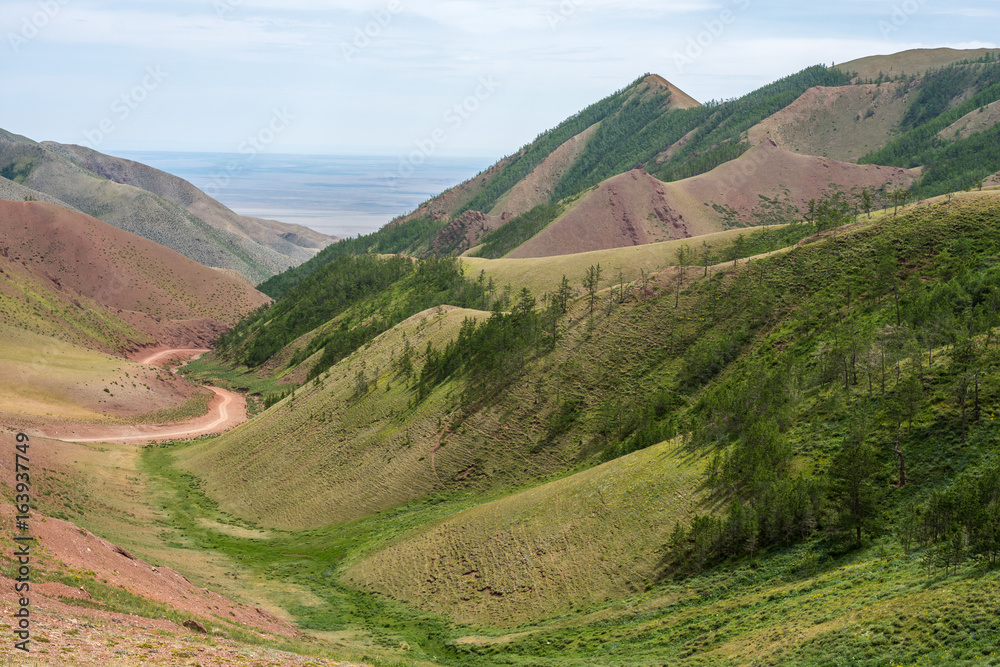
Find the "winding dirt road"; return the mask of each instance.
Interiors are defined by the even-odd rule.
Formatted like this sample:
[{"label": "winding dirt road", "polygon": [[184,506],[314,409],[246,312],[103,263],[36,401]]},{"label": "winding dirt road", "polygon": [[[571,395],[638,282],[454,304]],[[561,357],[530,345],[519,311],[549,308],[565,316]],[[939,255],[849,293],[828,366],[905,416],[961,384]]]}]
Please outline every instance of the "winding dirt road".
[{"label": "winding dirt road", "polygon": [[[205,385],[214,395],[209,402],[209,410],[205,415],[181,422],[169,424],[148,424],[113,426],[82,426],[69,434],[42,434],[47,437],[69,442],[86,443],[145,444],[165,440],[180,439],[225,432],[246,421],[246,403],[243,397],[230,391]],[[204,349],[170,349],[153,351],[135,360],[139,363],[157,365],[174,358],[185,359],[185,363],[198,358],[210,350]]]}]

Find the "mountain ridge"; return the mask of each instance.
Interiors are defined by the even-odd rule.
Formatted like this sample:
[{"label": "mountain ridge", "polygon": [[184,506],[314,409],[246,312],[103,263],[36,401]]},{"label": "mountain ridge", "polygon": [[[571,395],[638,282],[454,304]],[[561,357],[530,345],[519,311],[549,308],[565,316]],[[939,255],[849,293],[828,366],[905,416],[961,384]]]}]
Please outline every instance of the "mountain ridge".
[{"label": "mountain ridge", "polygon": [[[307,260],[333,239],[299,226],[240,217],[181,179],[135,162],[103,155],[87,148],[67,146],[50,142],[39,143],[4,131],[0,136],[0,177],[12,184],[0,189],[0,196],[41,199],[100,218],[113,225],[171,248],[207,266],[237,270],[257,282]],[[150,190],[128,184],[131,179],[145,184]]]}]

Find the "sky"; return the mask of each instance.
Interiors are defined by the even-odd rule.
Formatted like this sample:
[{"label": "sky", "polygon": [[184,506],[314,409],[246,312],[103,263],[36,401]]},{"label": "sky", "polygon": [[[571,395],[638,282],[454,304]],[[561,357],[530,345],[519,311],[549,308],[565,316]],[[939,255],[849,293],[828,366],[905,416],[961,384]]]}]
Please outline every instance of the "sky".
[{"label": "sky", "polygon": [[164,0],[3,0],[0,82],[7,100],[0,115],[0,128],[35,139],[86,145],[105,152],[145,150],[447,156],[502,156],[513,152],[545,130],[648,72],[660,74],[700,101],[736,97],[810,65],[838,63],[864,56],[924,47],[996,47],[1000,24],[1000,0],[839,0],[835,2],[781,2],[767,0]]}]

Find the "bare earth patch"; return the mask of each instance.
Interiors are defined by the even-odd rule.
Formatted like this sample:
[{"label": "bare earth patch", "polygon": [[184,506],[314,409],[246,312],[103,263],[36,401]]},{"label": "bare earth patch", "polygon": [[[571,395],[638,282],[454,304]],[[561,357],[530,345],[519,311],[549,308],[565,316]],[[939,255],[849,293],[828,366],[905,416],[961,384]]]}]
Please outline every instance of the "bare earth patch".
[{"label": "bare earth patch", "polygon": [[600,125],[595,124],[564,143],[500,199],[490,214],[496,216],[507,214],[515,216],[525,213],[538,206],[549,202],[560,180],[579,158]]},{"label": "bare earth patch", "polygon": [[940,132],[938,136],[945,140],[963,139],[975,134],[988,130],[1000,122],[1000,100],[971,112]]},{"label": "bare earth patch", "polygon": [[808,90],[792,104],[748,130],[748,140],[755,145],[770,138],[780,147],[794,152],[831,158],[847,162],[854,162],[867,154],[884,146],[892,137],[892,132],[901,122],[910,101],[902,83],[894,82],[881,85],[864,85],[837,87],[815,87]]}]

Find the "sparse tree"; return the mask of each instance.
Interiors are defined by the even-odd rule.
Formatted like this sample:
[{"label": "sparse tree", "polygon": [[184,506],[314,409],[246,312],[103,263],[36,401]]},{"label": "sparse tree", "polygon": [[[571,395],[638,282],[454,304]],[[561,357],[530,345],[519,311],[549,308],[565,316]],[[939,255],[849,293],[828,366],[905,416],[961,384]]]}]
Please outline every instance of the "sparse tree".
[{"label": "sparse tree", "polygon": [[910,192],[901,185],[891,192],[890,196],[894,205],[894,216],[896,215],[900,206],[904,206],[910,197]]},{"label": "sparse tree", "polygon": [[588,295],[589,303],[589,309],[590,315],[593,315],[594,306],[598,299],[597,292],[599,285],[602,271],[599,263],[596,265],[591,265],[586,272],[583,281],[583,286]]},{"label": "sparse tree", "polygon": [[693,251],[686,244],[676,249],[676,256],[678,267],[678,278],[676,288],[675,308],[679,306],[679,298],[683,285],[686,274],[686,269],[693,258]]},{"label": "sparse tree", "polygon": [[567,313],[569,300],[572,295],[572,289],[566,276],[564,274],[560,285],[554,296],[554,302],[558,307],[561,313],[563,314]]},{"label": "sparse tree", "polygon": [[739,234],[733,242],[731,250],[733,258],[733,266],[735,267],[739,258],[743,255],[746,247],[746,238],[743,234]]},{"label": "sparse tree", "polygon": [[839,519],[838,523],[841,529],[852,531],[855,536],[855,548],[861,548],[863,532],[873,533],[877,528],[877,517],[881,494],[875,480],[879,468],[876,453],[866,441],[868,425],[868,414],[856,414],[841,450],[834,458],[830,471],[832,496]]}]

